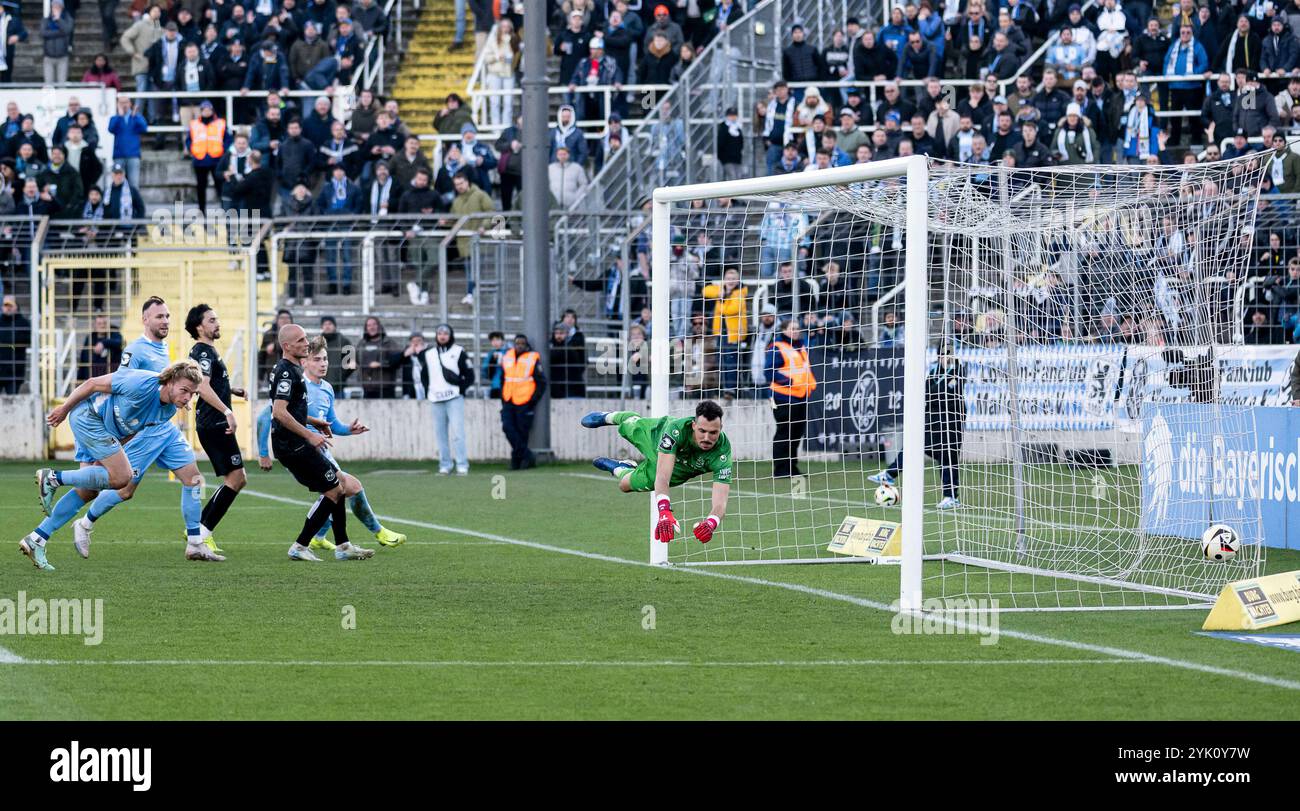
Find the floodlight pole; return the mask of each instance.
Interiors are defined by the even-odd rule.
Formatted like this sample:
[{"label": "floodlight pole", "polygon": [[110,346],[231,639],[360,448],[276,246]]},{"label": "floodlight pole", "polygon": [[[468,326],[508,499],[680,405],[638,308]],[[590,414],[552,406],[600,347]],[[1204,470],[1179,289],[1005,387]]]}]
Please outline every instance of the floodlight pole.
[{"label": "floodlight pole", "polygon": [[[522,252],[525,308],[524,317],[525,330],[534,348],[542,357],[542,367],[549,376],[553,373],[546,361],[551,319],[549,248],[549,189],[546,181],[548,170],[548,105],[546,65],[546,0],[526,0],[524,21],[524,77],[522,83],[522,172],[525,179],[521,190],[523,214]],[[550,408],[550,386],[537,405],[529,446],[537,448],[544,459],[551,457]]]}]

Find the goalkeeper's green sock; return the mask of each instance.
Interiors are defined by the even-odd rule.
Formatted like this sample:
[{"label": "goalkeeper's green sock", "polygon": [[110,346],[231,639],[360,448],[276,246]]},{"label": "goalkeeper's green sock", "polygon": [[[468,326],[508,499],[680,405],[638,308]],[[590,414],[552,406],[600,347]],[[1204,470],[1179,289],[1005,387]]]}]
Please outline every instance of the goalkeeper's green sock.
[{"label": "goalkeeper's green sock", "polygon": [[637,413],[633,411],[616,411],[608,413],[606,420],[608,423],[616,426],[621,424],[631,417],[638,417]]}]

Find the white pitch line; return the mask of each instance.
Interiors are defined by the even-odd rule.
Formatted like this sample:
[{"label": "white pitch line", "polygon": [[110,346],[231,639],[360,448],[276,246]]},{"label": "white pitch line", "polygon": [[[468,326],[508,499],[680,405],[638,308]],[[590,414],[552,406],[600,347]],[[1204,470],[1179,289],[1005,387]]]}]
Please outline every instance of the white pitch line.
[{"label": "white pitch line", "polygon": [[27,664],[27,660],[20,657],[5,648],[0,647],[0,665],[11,664]]},{"label": "white pitch line", "polygon": [[490,661],[451,660],[371,661],[317,660],[25,660],[14,657],[15,661],[0,660],[0,664],[19,664],[29,666],[139,666],[326,667],[467,668],[733,668],[741,669],[845,667],[883,667],[1050,666],[1147,664],[1136,660],[1115,658],[1087,659],[937,660],[900,660],[880,659],[733,661],[647,660],[616,661],[592,660],[530,661],[524,660]]},{"label": "white pitch line", "polygon": [[[390,516],[378,515],[381,520],[443,532],[494,541],[514,546],[610,563],[677,572],[688,575],[780,589],[895,614],[895,607],[877,601],[798,584],[733,574],[700,567],[664,567],[642,560],[630,559],[525,540],[474,530]],[[1109,657],[1163,665],[1173,668],[1226,677],[1300,692],[1300,682],[1113,647],[1057,638],[1009,629],[999,629],[1000,636],[1033,643],[1082,651]],[[306,508],[311,506],[310,502],[245,489],[242,494]],[[973,635],[981,631],[977,623],[968,623],[947,617],[939,617],[945,624]]]}]

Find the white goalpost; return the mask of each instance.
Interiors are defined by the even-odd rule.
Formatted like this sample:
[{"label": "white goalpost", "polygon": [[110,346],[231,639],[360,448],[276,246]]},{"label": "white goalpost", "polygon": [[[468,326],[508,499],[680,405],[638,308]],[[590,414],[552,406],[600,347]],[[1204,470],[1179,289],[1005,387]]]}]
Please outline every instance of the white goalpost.
[{"label": "white goalpost", "polygon": [[[669,545],[650,538],[650,560],[665,565],[885,562],[900,564],[900,606],[920,609],[924,598],[993,598],[1006,610],[1079,610],[1195,607],[1211,602],[1225,583],[1263,572],[1264,550],[1256,482],[1214,458],[1195,464],[1197,445],[1254,454],[1254,412],[1219,395],[1219,355],[1232,334],[1232,290],[1243,274],[1264,163],[1256,158],[1183,166],[1096,166],[1035,169],[950,163],[916,156],[772,177],[662,188],[652,196],[650,416],[690,417],[701,399],[719,402],[735,465],[727,514],[710,544],[697,543],[688,528],[709,513],[711,478],[706,472],[671,493],[684,532]],[[1229,561],[1209,561],[1200,553],[1201,532],[1215,523],[1229,523],[1243,543]],[[853,525],[877,535],[880,545],[838,545]]]}]

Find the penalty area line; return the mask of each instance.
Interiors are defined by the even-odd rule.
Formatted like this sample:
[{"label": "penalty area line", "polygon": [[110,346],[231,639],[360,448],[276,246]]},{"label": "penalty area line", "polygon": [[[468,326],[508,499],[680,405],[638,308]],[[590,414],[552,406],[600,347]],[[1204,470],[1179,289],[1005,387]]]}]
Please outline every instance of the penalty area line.
[{"label": "penalty area line", "polygon": [[[377,515],[380,520],[442,532],[500,542],[504,544],[609,563],[634,566],[784,590],[893,614],[898,612],[896,607],[883,602],[799,584],[729,573],[701,567],[665,567],[642,560],[631,559],[509,537],[491,533],[391,516]],[[1052,637],[1013,629],[999,628],[999,636],[1037,644],[1064,648],[1109,657],[1163,665],[1172,668],[1213,675],[1300,692],[1300,681],[1286,679],[1120,648]],[[306,509],[312,506],[311,502],[245,489],[242,494],[293,505]],[[941,616],[939,621],[973,635],[981,632],[978,624]]]}]

